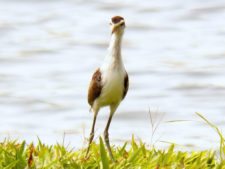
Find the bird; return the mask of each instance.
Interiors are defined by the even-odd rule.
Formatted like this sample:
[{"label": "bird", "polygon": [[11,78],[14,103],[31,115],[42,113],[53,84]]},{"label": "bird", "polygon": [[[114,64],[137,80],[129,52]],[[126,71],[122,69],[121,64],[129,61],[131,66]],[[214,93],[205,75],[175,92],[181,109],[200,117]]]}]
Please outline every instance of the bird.
[{"label": "bird", "polygon": [[107,54],[104,60],[102,65],[96,70],[92,76],[89,86],[88,91],[88,102],[91,108],[90,109],[94,115],[90,134],[88,147],[86,153],[87,158],[94,136],[96,119],[99,111],[102,107],[108,106],[110,111],[109,116],[104,132],[104,140],[110,157],[112,161],[115,161],[110,147],[109,136],[108,132],[112,118],[114,114],[121,102],[125,97],[128,91],[129,85],[129,79],[128,74],[123,63],[122,55],[121,54],[121,50],[122,40],[125,28],[126,27],[124,18],[120,16],[113,16],[110,21],[111,33],[111,37],[109,45]]}]

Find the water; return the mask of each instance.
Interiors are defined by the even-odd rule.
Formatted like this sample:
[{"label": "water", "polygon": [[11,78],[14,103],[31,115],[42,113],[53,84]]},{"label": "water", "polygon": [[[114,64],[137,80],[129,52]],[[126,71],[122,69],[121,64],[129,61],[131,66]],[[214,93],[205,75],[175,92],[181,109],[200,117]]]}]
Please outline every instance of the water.
[{"label": "water", "polygon": [[[129,140],[133,134],[150,144],[151,140],[159,147],[168,145],[159,141],[173,142],[188,147],[196,149],[213,148],[218,146],[218,135],[203,122],[194,112],[199,112],[223,130],[225,126],[225,107],[224,103],[225,97],[225,51],[224,47],[225,41],[225,4],[224,0],[206,1],[198,0],[182,1],[174,0],[170,1],[162,0],[156,2],[122,1],[91,1],[67,0],[62,2],[56,0],[40,1],[36,0],[30,1],[24,0],[18,1],[14,0],[6,1],[0,0],[0,7],[0,112],[1,116],[0,123],[0,139],[2,140],[6,137],[37,141],[37,136],[47,144],[64,141],[78,147],[83,146],[84,136],[88,137],[92,119],[86,99],[89,80],[93,72],[103,61],[110,38],[109,19],[115,15],[122,15],[126,20],[127,29],[124,37],[123,50],[123,58],[130,77],[130,87],[127,97],[120,106],[113,120],[110,130],[110,137],[113,144],[119,144],[125,140]],[[108,110],[103,108],[99,115],[97,123],[96,138],[102,133],[108,117]],[[160,122],[153,139],[149,114],[149,108],[152,114],[154,122]],[[187,121],[168,123],[175,120],[185,120]]]}]

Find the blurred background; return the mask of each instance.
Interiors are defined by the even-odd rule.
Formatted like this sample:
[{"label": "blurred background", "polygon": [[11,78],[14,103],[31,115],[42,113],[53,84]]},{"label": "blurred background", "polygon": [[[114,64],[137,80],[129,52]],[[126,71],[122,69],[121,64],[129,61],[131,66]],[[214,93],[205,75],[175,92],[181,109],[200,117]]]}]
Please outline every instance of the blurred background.
[{"label": "blurred background", "polygon": [[[113,144],[118,144],[131,139],[132,133],[137,138],[141,138],[148,144],[153,143],[159,147],[167,146],[167,144],[160,141],[172,142],[187,147],[198,149],[217,147],[219,143],[217,134],[198,117],[194,112],[201,112],[206,118],[214,123],[221,129],[225,129],[225,46],[225,0],[193,0],[185,1],[173,0],[145,1],[131,0],[127,1],[67,0],[62,1],[56,0],[0,0],[0,118],[0,140],[10,138],[37,142],[37,135],[43,142],[48,144],[65,142],[76,147],[84,146],[84,138],[89,136],[90,127],[92,122],[93,114],[89,112],[89,106],[86,98],[89,81],[93,72],[103,61],[110,38],[109,19],[115,15],[120,15],[125,18],[127,26],[123,43],[123,57],[126,68],[130,76],[130,88],[127,96],[118,109],[114,117],[110,130],[110,137]],[[99,114],[96,129],[96,142],[103,131],[108,117],[108,109],[102,109]],[[149,112],[151,112],[152,120],[155,126],[159,124],[153,137]]]}]

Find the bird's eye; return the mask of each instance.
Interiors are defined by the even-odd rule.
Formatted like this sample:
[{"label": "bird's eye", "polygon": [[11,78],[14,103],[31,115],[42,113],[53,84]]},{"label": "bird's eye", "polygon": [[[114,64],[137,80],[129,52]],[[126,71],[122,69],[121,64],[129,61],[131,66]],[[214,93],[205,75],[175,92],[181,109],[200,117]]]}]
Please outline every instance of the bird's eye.
[{"label": "bird's eye", "polygon": [[124,22],[120,24],[121,27],[126,25],[125,24]]}]

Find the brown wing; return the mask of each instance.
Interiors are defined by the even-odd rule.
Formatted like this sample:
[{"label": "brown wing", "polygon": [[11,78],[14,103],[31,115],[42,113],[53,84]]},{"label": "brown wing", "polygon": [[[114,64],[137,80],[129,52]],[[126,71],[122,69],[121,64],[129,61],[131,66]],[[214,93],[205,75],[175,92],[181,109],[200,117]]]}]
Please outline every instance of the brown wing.
[{"label": "brown wing", "polygon": [[124,86],[123,99],[124,99],[127,93],[129,86],[129,78],[127,72],[124,78]]},{"label": "brown wing", "polygon": [[93,75],[89,86],[88,93],[88,102],[90,105],[91,106],[92,106],[96,98],[98,98],[100,96],[102,88],[101,75],[100,69],[97,69]]}]

